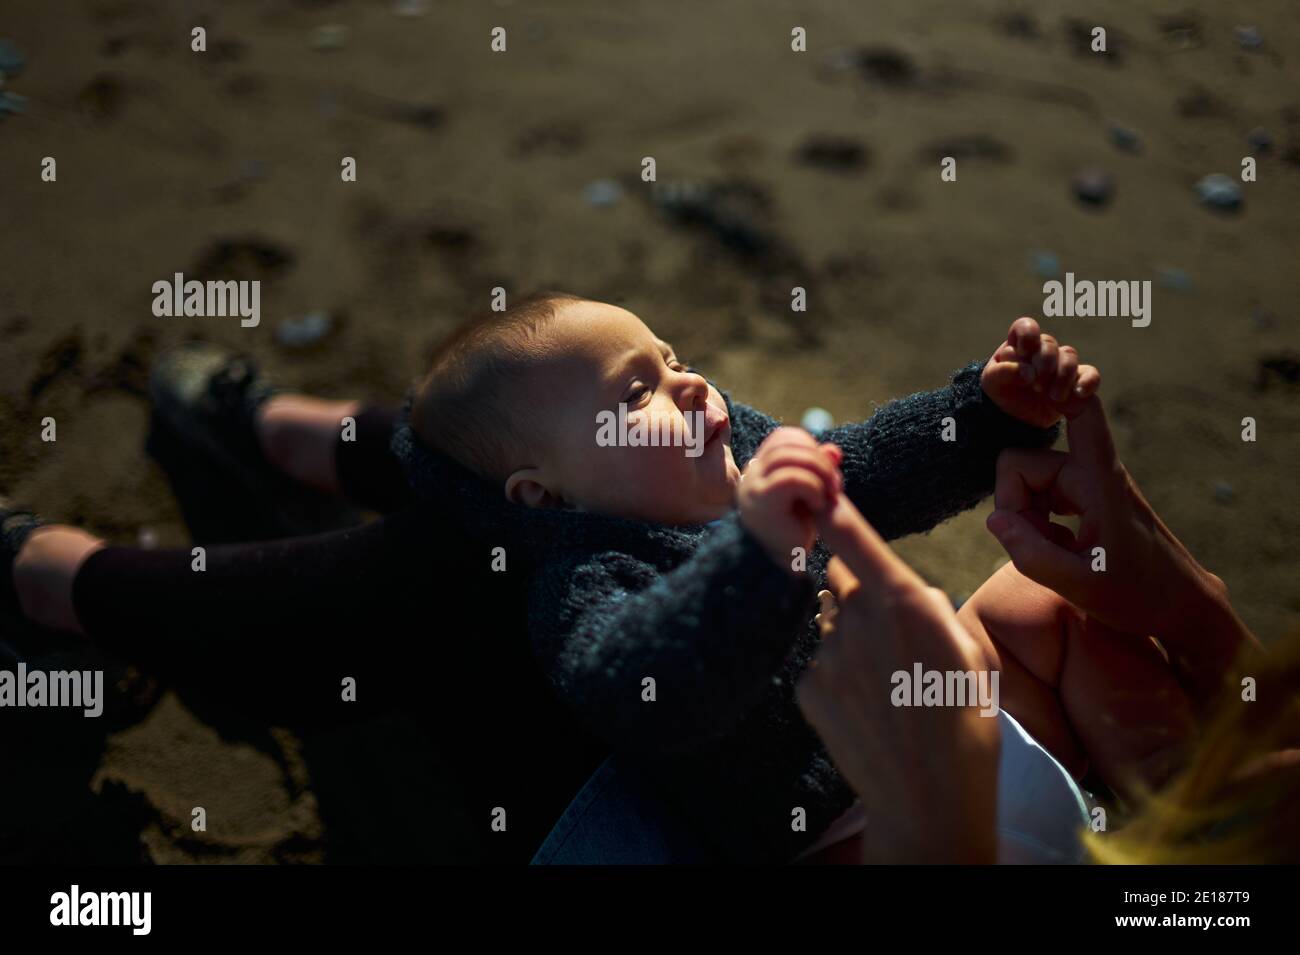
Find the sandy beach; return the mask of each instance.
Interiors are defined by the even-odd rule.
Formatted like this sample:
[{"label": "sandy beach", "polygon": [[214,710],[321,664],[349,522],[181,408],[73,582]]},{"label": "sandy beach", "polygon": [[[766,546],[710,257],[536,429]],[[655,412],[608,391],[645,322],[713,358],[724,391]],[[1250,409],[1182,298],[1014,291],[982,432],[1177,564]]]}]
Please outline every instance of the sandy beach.
[{"label": "sandy beach", "polygon": [[[1300,513],[1295,500],[1300,461],[1300,9],[1285,2],[962,2],[650,4],[459,2],[18,2],[7,5],[0,36],[23,56],[0,92],[19,96],[0,123],[0,492],[123,544],[185,545],[190,536],[161,468],[146,453],[148,367],[161,350],[196,336],[249,351],[281,382],[318,395],[398,401],[436,342],[501,286],[512,295],[554,287],[629,307],[735,397],[794,423],[813,405],[851,421],[893,397],[940,386],[954,369],[991,353],[1017,315],[1033,315],[1100,369],[1121,456],[1158,512],[1204,565],[1224,579],[1243,619],[1266,642],[1300,628]],[[394,716],[308,738],[271,726],[218,727],[168,687],[74,642],[55,641],[51,659],[106,667],[112,692],[102,721],[0,716],[0,769],[31,786],[0,786],[0,861],[184,862],[475,861],[484,855],[465,824],[454,759],[415,722]],[[926,578],[961,600],[1006,558],[983,526],[983,506],[897,548]],[[261,319],[155,317],[151,286],[174,275],[261,280]],[[1043,316],[1043,282],[1069,273],[1088,280],[1151,281],[1151,320]],[[671,188],[718,189],[731,229],[672,216]],[[1237,210],[1214,209],[1198,199],[1197,182],[1215,172],[1232,177],[1243,197]],[[1102,185],[1099,204],[1080,201],[1071,182],[1089,169]],[[418,835],[385,821],[416,811],[441,818]],[[209,833],[190,831],[191,806],[223,818]],[[1088,49],[1095,25],[1107,28],[1107,54]],[[659,189],[641,180],[642,158],[654,157]],[[789,310],[793,285],[807,289],[807,312]],[[489,49],[495,26],[507,29],[507,52]],[[206,28],[207,51],[191,51],[192,27]],[[806,29],[808,52],[791,51],[793,27]],[[356,159],[356,182],[340,180],[342,157]],[[1240,181],[1244,157],[1257,160],[1255,182]],[[57,420],[57,442],[40,439],[45,417]],[[956,181],[940,178],[942,158],[956,158]],[[42,181],[43,158],[57,160],[57,180]],[[1257,441],[1242,441],[1244,417],[1256,420]]]}]

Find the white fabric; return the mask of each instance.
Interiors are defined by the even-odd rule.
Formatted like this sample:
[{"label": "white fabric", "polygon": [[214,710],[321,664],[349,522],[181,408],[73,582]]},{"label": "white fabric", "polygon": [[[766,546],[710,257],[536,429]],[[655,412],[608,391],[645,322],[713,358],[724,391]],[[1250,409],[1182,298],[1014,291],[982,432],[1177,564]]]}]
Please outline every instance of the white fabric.
[{"label": "white fabric", "polygon": [[[1089,820],[1088,806],[1082,792],[1064,768],[1005,711],[999,711],[1001,742],[998,781],[998,808],[999,864],[1078,864],[1086,861],[1079,836]],[[867,820],[859,802],[855,804],[833,823],[813,846],[800,855],[800,859],[864,830]]]}]

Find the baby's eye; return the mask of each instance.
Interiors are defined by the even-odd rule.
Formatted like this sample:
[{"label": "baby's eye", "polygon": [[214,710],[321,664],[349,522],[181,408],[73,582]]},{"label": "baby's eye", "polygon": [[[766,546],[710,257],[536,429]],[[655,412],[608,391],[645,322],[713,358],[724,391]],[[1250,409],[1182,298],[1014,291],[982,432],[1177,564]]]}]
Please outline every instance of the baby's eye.
[{"label": "baby's eye", "polygon": [[671,371],[682,373],[688,370],[686,366],[675,358],[667,360],[667,364]]},{"label": "baby's eye", "polygon": [[636,405],[645,397],[650,394],[650,389],[643,384],[637,383],[633,387],[623,402],[629,405]]}]

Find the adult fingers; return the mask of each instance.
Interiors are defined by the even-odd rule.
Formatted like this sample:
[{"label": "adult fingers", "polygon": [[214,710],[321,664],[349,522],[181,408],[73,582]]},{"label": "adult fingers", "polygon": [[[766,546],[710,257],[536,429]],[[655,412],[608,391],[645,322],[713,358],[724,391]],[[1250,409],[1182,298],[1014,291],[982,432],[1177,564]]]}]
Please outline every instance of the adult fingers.
[{"label": "adult fingers", "polygon": [[1062,408],[1063,415],[1068,419],[1072,419],[1087,409],[1087,400],[1098,391],[1101,381],[1100,371],[1095,366],[1087,365],[1081,365],[1078,370],[1078,375],[1074,387]]},{"label": "adult fingers", "polygon": [[1028,510],[1033,504],[1034,495],[1052,488],[1061,470],[1069,460],[1067,453],[1045,449],[1010,448],[1003,451],[999,456],[996,467],[995,504],[998,509],[1017,511]]},{"label": "adult fingers", "polygon": [[1075,387],[1075,392],[1079,397],[1086,398],[1095,393],[1099,388],[1101,381],[1101,375],[1098,369],[1092,365],[1079,365],[1078,378]]},{"label": "adult fingers", "polygon": [[1116,452],[1106,416],[1099,397],[1094,394],[1083,402],[1076,413],[1067,419],[1067,431],[1070,448],[1070,456],[1093,468],[1112,468],[1116,461]]},{"label": "adult fingers", "polygon": [[830,591],[834,594],[837,604],[847,600],[859,589],[859,582],[847,566],[839,557],[835,556],[829,561],[827,569],[827,580]]},{"label": "adult fingers", "polygon": [[841,494],[830,511],[817,517],[818,528],[823,541],[841,560],[857,579],[861,587],[872,595],[882,596],[891,589],[925,588],[924,582],[905,562],[901,560],[870,525],[847,497]]},{"label": "adult fingers", "polygon": [[1043,535],[1025,515],[999,508],[990,515],[985,525],[1007,552],[1019,572],[1038,583],[1055,591],[1068,600],[1080,606],[1087,606],[1093,581],[1087,558],[1064,549]]}]

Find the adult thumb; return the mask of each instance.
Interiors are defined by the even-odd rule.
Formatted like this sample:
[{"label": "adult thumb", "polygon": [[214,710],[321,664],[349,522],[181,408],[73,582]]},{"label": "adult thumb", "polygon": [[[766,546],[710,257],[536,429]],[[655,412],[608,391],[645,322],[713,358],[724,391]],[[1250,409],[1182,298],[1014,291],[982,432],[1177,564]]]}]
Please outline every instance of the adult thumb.
[{"label": "adult thumb", "polygon": [[1083,558],[1053,542],[1022,513],[997,508],[986,521],[986,526],[1004,548],[1017,569],[1028,578],[1055,591],[1068,600],[1078,603],[1088,579],[1088,566]]}]

